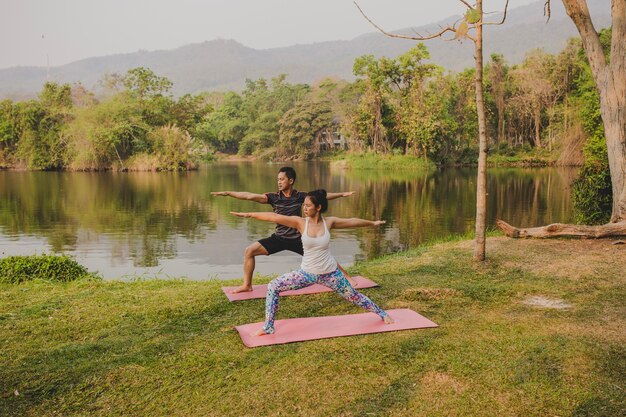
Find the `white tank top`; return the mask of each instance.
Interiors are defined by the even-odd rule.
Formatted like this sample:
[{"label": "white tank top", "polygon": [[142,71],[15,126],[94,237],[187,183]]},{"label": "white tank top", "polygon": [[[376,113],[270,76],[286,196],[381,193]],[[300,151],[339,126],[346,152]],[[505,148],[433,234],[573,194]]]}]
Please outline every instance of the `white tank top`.
[{"label": "white tank top", "polygon": [[324,234],[318,237],[309,237],[308,232],[309,219],[307,216],[304,230],[301,237],[303,246],[303,256],[301,265],[301,269],[307,272],[318,275],[332,272],[337,269],[337,262],[331,254],[329,250],[330,240],[330,233],[323,218]]}]

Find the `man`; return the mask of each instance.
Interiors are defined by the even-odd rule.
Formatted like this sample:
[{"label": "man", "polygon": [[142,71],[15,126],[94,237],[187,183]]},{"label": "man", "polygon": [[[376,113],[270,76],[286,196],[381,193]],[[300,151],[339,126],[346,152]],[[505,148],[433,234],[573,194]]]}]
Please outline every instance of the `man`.
[{"label": "man", "polygon": [[[298,191],[294,187],[297,172],[291,167],[281,167],[277,175],[278,192],[273,192],[262,194],[256,194],[248,192],[223,191],[210,193],[215,196],[228,196],[239,199],[253,201],[264,204],[270,204],[275,213],[288,216],[301,215],[301,208],[307,193]],[[303,255],[301,236],[298,230],[277,224],[275,233],[248,246],[244,253],[244,269],[243,284],[231,292],[235,293],[252,291],[252,278],[255,267],[255,257],[259,255],[268,255],[287,250]],[[327,199],[331,200],[352,195],[354,191],[341,193],[327,193]],[[348,276],[343,269],[339,266],[341,270],[354,287],[356,282]]]}]

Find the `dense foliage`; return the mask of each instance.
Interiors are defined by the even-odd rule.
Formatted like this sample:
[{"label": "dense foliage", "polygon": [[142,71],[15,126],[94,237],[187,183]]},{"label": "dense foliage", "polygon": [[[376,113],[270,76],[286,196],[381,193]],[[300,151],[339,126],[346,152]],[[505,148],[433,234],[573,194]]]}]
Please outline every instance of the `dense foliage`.
[{"label": "dense foliage", "polygon": [[[131,69],[125,76],[107,76],[103,81],[105,90],[100,98],[80,85],[71,86],[47,82],[36,100],[13,103],[9,99],[0,102],[0,165],[40,170],[63,169],[81,170],[126,169],[156,169],[176,170],[192,168],[203,155],[211,151],[207,148],[201,148],[201,143],[190,136],[196,127],[214,108],[202,97],[186,95],[175,100],[169,92],[172,85],[170,81],[144,68]],[[151,160],[147,167],[135,167],[133,161]]]},{"label": "dense foliage", "polygon": [[[583,60],[584,64],[577,80],[577,98],[580,103],[583,126],[589,137],[584,149],[585,160],[578,179],[573,183],[573,199],[576,222],[586,224],[601,224],[609,222],[612,206],[612,187],[610,175],[606,143],[599,105],[599,96],[594,84],[589,66]],[[610,31],[601,31],[600,37],[603,47],[607,54],[610,48]]]},{"label": "dense foliage", "polygon": [[[0,103],[0,164],[35,169],[71,169],[75,170],[130,169],[180,170],[192,168],[201,159],[215,152],[259,156],[271,159],[305,159],[318,156],[322,151],[340,146],[353,151],[368,151],[380,154],[405,154],[429,159],[438,164],[474,163],[477,145],[477,124],[474,95],[474,69],[451,75],[435,64],[426,62],[430,57],[426,46],[419,44],[403,55],[393,58],[364,55],[354,61],[355,82],[326,79],[314,85],[288,83],[284,74],[271,79],[248,80],[243,92],[205,93],[174,98],[170,93],[172,82],[144,68],[131,69],[125,76],[109,75],[101,82],[105,90],[97,96],[80,85],[46,83],[37,100],[16,103],[6,100]],[[586,58],[578,41],[572,40],[560,54],[551,55],[539,50],[531,51],[520,65],[509,66],[501,55],[492,55],[484,70],[489,142],[493,152],[508,156],[531,148],[558,152],[568,147],[570,139],[586,120],[586,105],[598,106],[592,83],[579,81],[588,73]],[[581,163],[581,157],[574,157],[564,163]]]},{"label": "dense foliage", "polygon": [[90,273],[73,259],[66,256],[42,255],[35,255],[31,256],[13,256],[0,259],[0,283],[6,283],[15,284],[36,279],[57,282],[67,282],[87,278],[93,278],[96,276]]},{"label": "dense foliage", "polygon": [[[268,159],[307,159],[316,157],[325,150],[346,149],[351,152],[415,156],[442,165],[475,163],[477,152],[477,123],[474,93],[474,68],[451,74],[430,62],[427,47],[420,43],[403,55],[393,58],[364,55],[354,61],[355,82],[326,79],[313,85],[288,83],[284,74],[271,79],[248,80],[243,91],[202,93],[174,98],[170,92],[173,83],[145,68],[134,68],[124,75],[107,75],[102,81],[103,90],[97,94],[77,85],[46,83],[37,99],[19,102],[0,101],[0,166],[41,170],[65,169],[78,170],[188,170],[217,153],[252,155]],[[605,141],[598,109],[599,101],[580,40],[571,40],[559,54],[552,55],[540,50],[529,51],[523,63],[509,66],[501,55],[493,54],[486,65],[484,81],[490,154],[500,161],[514,160],[521,155],[528,164],[542,163],[544,157],[565,165],[586,163],[581,179],[575,187],[580,213],[591,212],[578,218],[602,221],[610,196]],[[602,38],[607,42],[611,31],[603,31]],[[589,139],[584,156],[581,143]]]}]

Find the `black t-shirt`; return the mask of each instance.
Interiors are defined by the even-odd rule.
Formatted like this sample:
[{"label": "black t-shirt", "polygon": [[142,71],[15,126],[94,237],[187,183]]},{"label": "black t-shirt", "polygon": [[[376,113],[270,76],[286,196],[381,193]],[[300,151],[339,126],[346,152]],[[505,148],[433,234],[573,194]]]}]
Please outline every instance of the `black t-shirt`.
[{"label": "black t-shirt", "polygon": [[[267,196],[268,202],[272,207],[274,212],[281,215],[290,216],[296,215],[301,216],[301,208],[307,193],[298,191],[293,189],[289,197],[285,196],[282,191],[280,192],[272,192],[264,194]],[[300,233],[295,229],[282,225],[276,225],[276,235],[288,239],[295,239],[300,238]]]}]

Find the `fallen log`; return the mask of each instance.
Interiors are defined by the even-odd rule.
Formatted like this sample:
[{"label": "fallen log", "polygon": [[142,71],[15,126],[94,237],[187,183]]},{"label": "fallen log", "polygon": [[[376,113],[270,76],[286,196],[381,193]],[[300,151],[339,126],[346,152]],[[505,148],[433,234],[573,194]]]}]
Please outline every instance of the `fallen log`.
[{"label": "fallen log", "polygon": [[595,238],[602,238],[622,236],[626,236],[626,221],[595,226],[566,224],[556,223],[545,226],[529,228],[517,228],[501,220],[497,220],[496,225],[504,232],[506,236],[514,238],[549,238],[562,237]]}]

